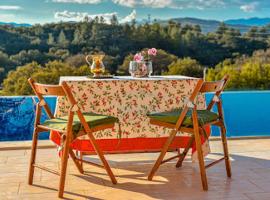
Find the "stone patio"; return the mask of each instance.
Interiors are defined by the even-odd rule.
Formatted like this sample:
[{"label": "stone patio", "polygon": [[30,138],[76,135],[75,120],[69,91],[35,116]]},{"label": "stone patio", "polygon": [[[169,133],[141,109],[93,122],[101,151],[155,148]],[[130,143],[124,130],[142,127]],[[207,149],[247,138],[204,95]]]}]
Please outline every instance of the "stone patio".
[{"label": "stone patio", "polygon": [[[174,165],[175,161],[162,165],[152,182],[147,180],[147,175],[158,155],[157,153],[115,154],[106,156],[118,181],[118,185],[112,185],[104,170],[91,166],[85,165],[86,175],[79,174],[71,160],[69,161],[68,173],[64,197],[67,199],[89,199],[100,200],[104,199],[113,200],[170,199],[193,200],[270,200],[270,139],[255,139],[233,140],[228,140],[231,156],[233,177],[230,179],[226,177],[226,172],[224,163],[222,162],[207,170],[209,188],[209,192],[202,191],[199,172],[197,163],[192,164],[189,155],[183,164],[182,168],[176,169]],[[0,150],[0,199],[57,199],[58,176],[36,169],[33,187],[27,184],[28,163],[31,150],[25,149],[19,150]],[[38,150],[38,162],[52,168],[59,169],[59,162],[56,149],[52,148]],[[205,160],[210,161],[220,157],[222,150],[220,141],[210,141],[212,152]],[[96,156],[92,156],[88,158],[98,162]]]}]

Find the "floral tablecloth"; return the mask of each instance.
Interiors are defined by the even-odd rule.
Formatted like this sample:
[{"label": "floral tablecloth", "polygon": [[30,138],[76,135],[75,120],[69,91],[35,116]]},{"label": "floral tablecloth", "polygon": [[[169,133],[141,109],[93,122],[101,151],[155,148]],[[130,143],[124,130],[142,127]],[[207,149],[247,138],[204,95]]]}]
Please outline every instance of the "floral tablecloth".
[{"label": "floral tablecloth", "polygon": [[[158,76],[147,78],[135,78],[122,76],[124,77],[115,77],[115,79],[106,79],[100,80],[83,77],[61,77],[60,82],[65,80],[70,87],[74,96],[77,101],[79,106],[83,112],[92,112],[114,116],[118,118],[120,122],[122,131],[121,139],[137,139],[136,142],[140,139],[155,138],[163,138],[168,136],[170,130],[151,125],[146,115],[149,112],[155,112],[171,110],[172,109],[182,107],[194,89],[198,79],[190,77],[180,76]],[[98,139],[106,139],[117,140],[118,127],[116,127],[112,130],[106,130],[95,133],[95,137]],[[57,101],[56,116],[61,116],[66,114],[69,107],[67,100],[61,96]],[[199,109],[203,109],[205,106],[205,97],[201,94],[197,99],[197,104]],[[146,144],[146,149],[151,148],[148,143]]]}]

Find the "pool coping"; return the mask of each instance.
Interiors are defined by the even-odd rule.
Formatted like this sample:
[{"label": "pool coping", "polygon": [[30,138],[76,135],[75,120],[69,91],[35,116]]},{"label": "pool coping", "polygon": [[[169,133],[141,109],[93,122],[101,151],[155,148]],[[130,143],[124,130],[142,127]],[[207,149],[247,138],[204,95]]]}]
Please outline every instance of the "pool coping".
[{"label": "pool coping", "polygon": [[[0,142],[0,151],[15,150],[24,150],[31,149],[32,143],[32,141],[10,141],[6,142]],[[229,137],[226,139],[231,140],[245,140],[264,139],[270,139],[270,136],[243,136],[239,137]],[[55,148],[56,146],[52,141],[48,140],[39,140],[38,143],[38,148],[41,149]],[[218,141],[222,139],[219,137],[210,137],[209,141]]]}]

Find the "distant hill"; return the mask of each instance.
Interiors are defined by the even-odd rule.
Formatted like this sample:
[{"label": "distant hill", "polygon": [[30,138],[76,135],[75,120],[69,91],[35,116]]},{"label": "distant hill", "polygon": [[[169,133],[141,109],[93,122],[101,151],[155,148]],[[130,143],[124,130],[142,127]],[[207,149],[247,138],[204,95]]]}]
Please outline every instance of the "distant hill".
[{"label": "distant hill", "polygon": [[[221,22],[222,21],[214,20],[201,19],[197,18],[186,17],[184,18],[174,18],[167,20],[157,20],[157,22],[163,24],[167,24],[169,20],[173,20],[174,21],[182,24],[183,25],[189,24],[192,25],[200,25],[201,28],[204,33],[212,32],[216,30],[220,24]],[[270,26],[270,18],[258,18],[254,17],[256,18],[242,19],[232,19],[224,21],[225,24],[232,28],[239,29],[241,33],[245,33],[246,32],[253,26],[264,26],[269,24]],[[0,22],[0,25],[8,25],[16,27],[29,27],[33,25],[26,23],[19,24],[21,23],[10,22],[8,23],[4,22]],[[137,22],[140,24],[143,24],[148,22],[148,20],[145,19]],[[72,23],[74,22],[69,22]]]},{"label": "distant hill", "polygon": [[249,26],[264,26],[270,24],[270,18],[258,18],[254,17],[256,18],[242,19],[236,19],[226,20],[225,22],[226,24],[235,25],[240,25],[238,24]]},{"label": "distant hill", "polygon": [[19,24],[21,23],[9,22],[0,22],[0,25],[8,25],[16,27],[28,27],[33,26],[31,24],[23,23]]},{"label": "distant hill", "polygon": [[[180,23],[183,25],[189,24],[192,25],[200,25],[202,32],[206,33],[216,31],[221,22],[221,21],[214,20],[210,20],[194,18],[190,18],[186,17],[188,18],[175,18],[169,19]],[[245,33],[246,32],[251,28],[251,26],[239,24],[228,24],[225,22],[228,26],[232,28],[239,29],[241,33]],[[158,22],[162,23],[166,23],[170,20],[161,20]]]}]

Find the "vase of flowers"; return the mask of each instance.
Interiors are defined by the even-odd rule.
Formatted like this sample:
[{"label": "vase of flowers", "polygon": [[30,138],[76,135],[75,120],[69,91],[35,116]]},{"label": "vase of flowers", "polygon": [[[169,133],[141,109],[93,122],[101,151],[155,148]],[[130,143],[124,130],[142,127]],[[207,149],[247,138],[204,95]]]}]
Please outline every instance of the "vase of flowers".
[{"label": "vase of flowers", "polygon": [[136,54],[135,55],[132,62],[131,60],[129,66],[129,71],[132,77],[142,78],[143,77],[149,77],[153,71],[152,62],[152,57],[156,56],[157,52],[158,51],[154,48],[153,48],[142,51]]}]

